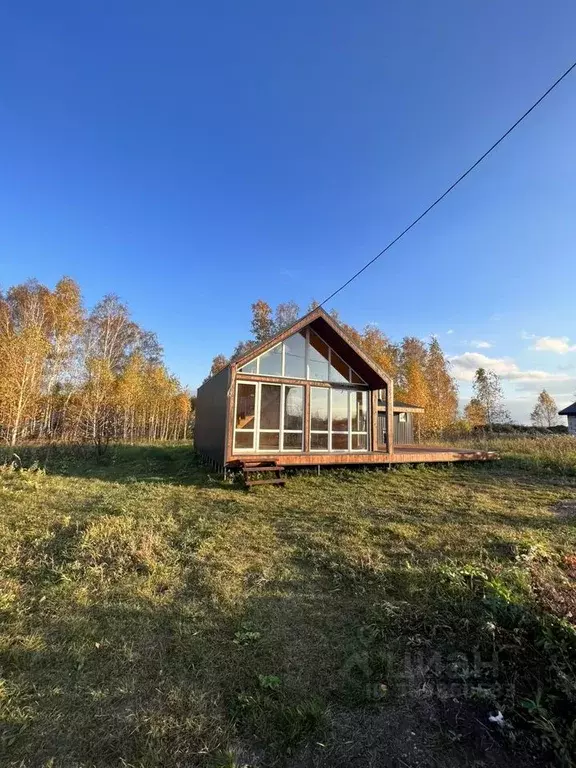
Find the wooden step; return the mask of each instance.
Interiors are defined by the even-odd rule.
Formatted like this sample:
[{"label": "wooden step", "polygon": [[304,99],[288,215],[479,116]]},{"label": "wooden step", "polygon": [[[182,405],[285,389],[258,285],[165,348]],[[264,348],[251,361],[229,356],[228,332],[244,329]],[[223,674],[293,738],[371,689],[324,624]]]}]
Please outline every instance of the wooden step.
[{"label": "wooden step", "polygon": [[243,471],[246,473],[251,472],[263,472],[276,471],[280,471],[284,469],[284,467],[279,465],[267,466],[252,466],[248,465],[243,467]]},{"label": "wooden step", "polygon": [[[271,485],[284,486],[286,481],[282,474],[284,467],[272,461],[263,461],[261,462],[253,461],[247,462],[240,462],[240,468],[243,474],[244,486],[249,489],[252,485]],[[255,475],[253,473],[275,473],[276,477],[269,477],[265,479],[249,479]]]},{"label": "wooden step", "polygon": [[268,479],[249,480],[245,479],[245,485],[248,487],[254,485],[272,484],[281,485],[285,485],[286,480],[283,478],[266,478]]}]

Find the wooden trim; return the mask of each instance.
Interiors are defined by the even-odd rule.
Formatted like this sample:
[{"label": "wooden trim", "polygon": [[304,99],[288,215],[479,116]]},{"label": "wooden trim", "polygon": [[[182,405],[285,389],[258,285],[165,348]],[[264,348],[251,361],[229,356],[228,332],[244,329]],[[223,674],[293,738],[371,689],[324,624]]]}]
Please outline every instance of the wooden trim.
[{"label": "wooden trim", "polygon": [[310,422],[311,414],[310,409],[311,399],[311,386],[310,382],[306,382],[304,391],[305,395],[304,406],[304,421],[303,425],[304,433],[304,440],[303,445],[304,453],[308,453],[310,450]]},{"label": "wooden trim", "polygon": [[385,451],[375,452],[353,452],[331,453],[315,452],[307,454],[299,453],[249,454],[237,455],[229,459],[228,464],[234,466],[249,462],[262,463],[276,461],[284,467],[289,466],[303,466],[361,464],[387,465],[391,463],[426,463],[498,460],[498,453],[472,449],[468,450],[419,446],[403,446],[398,448],[392,455]]},{"label": "wooden trim", "polygon": [[228,406],[227,415],[227,423],[225,447],[225,456],[229,457],[233,454],[234,438],[234,419],[236,392],[236,367],[233,365],[230,366],[229,385],[227,395]]},{"label": "wooden trim", "polygon": [[289,384],[303,386],[310,384],[321,386],[328,388],[336,386],[347,386],[352,389],[366,388],[366,385],[353,385],[349,383],[342,385],[331,382],[320,381],[316,382],[315,380],[298,378],[288,378],[280,376],[274,376],[255,374],[250,374],[238,371],[237,376],[238,380],[246,381],[246,383],[259,382],[277,384]]},{"label": "wooden trim", "polygon": [[276,376],[245,373],[237,370],[237,380],[247,381],[245,383],[259,382],[277,384],[287,384],[303,386],[310,385],[319,387],[343,389],[348,389],[354,391],[374,391],[378,392],[378,390],[371,390],[369,385],[349,382],[334,382],[322,380],[298,378],[289,378],[280,376]]},{"label": "wooden trim", "polygon": [[370,416],[371,430],[371,440],[370,442],[371,450],[378,451],[378,390],[373,390],[371,394]]},{"label": "wooden trim", "polygon": [[391,381],[387,384],[386,391],[386,401],[387,405],[386,412],[387,427],[386,442],[386,447],[388,454],[392,455],[394,451],[394,405],[393,382]]}]

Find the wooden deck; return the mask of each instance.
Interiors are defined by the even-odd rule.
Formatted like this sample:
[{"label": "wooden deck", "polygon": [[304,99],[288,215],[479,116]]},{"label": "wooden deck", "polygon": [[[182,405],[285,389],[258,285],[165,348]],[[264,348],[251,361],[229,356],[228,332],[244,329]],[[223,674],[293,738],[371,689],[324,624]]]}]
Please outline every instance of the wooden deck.
[{"label": "wooden deck", "polygon": [[499,458],[497,453],[487,451],[416,445],[395,446],[393,454],[390,455],[384,451],[360,453],[302,453],[248,454],[236,455],[228,460],[228,466],[232,466],[238,462],[271,462],[275,461],[285,466],[299,466],[380,464],[385,465],[400,463],[428,463],[495,460]]}]

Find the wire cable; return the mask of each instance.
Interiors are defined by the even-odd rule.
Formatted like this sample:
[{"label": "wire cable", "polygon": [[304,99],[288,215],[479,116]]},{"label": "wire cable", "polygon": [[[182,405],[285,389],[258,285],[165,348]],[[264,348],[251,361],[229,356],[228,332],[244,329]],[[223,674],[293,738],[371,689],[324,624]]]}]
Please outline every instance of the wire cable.
[{"label": "wire cable", "polygon": [[390,242],[374,257],[336,290],[321,302],[319,306],[323,306],[350,284],[383,255],[403,237],[449,194],[459,184],[509,136],[547,97],[576,67],[576,60],[522,115],[490,148],[486,151],[421,214],[415,219],[398,235]]}]

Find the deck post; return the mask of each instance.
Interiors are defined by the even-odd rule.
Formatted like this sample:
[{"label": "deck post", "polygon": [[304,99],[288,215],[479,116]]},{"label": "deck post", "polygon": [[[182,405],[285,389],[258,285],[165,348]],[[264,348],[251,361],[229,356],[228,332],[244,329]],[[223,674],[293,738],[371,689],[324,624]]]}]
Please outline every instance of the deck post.
[{"label": "deck post", "polygon": [[391,456],[394,451],[394,406],[393,383],[391,379],[387,382],[386,391],[386,417],[387,421],[386,436],[386,447],[388,455]]}]

